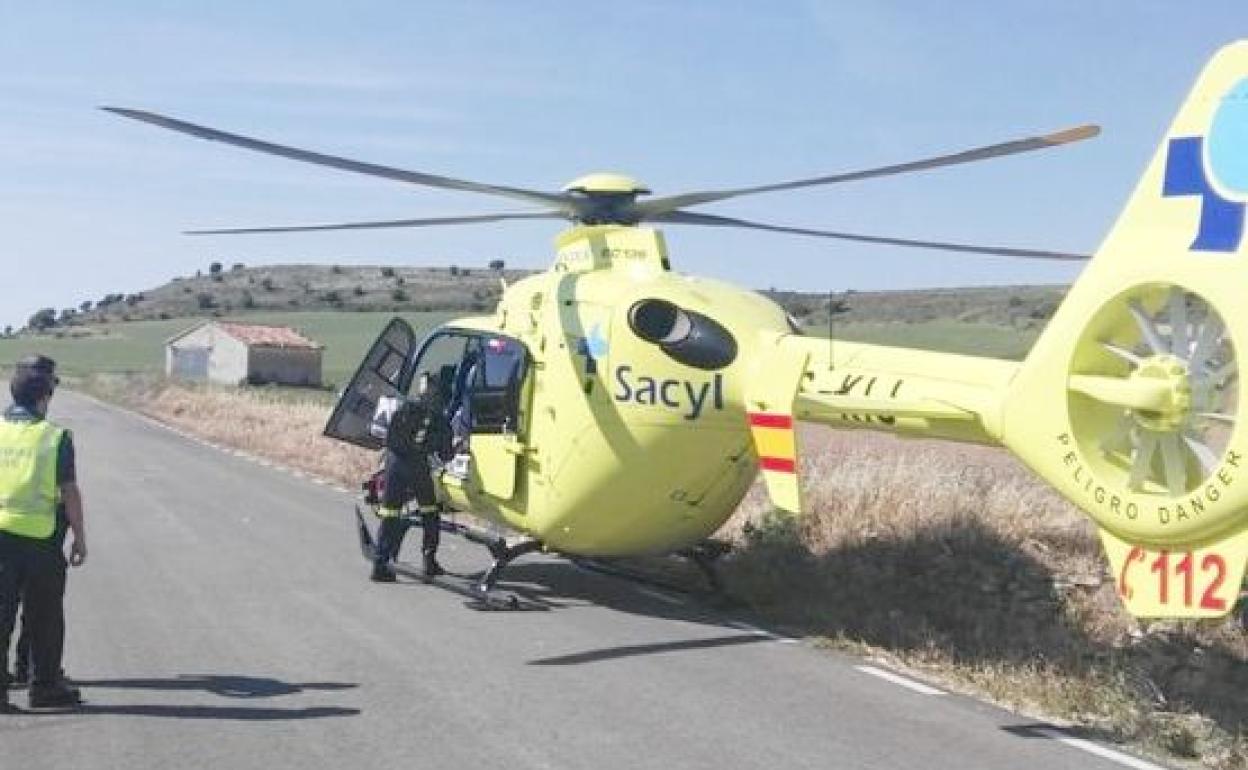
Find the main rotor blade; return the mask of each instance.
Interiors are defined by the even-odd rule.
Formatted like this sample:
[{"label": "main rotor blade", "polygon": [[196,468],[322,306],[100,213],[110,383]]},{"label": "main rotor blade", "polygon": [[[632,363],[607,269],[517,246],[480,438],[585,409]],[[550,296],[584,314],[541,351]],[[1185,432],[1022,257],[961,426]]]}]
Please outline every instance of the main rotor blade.
[{"label": "main rotor blade", "polygon": [[114,107],[100,107],[104,110],[128,118],[204,139],[220,142],[267,154],[363,174],[432,187],[496,195],[571,209],[573,199],[568,195],[486,184],[353,160],[346,158],[299,149],[218,130],[146,111]]},{"label": "main rotor blade", "polygon": [[926,248],[949,251],[999,256],[1076,261],[1087,260],[1090,256],[1081,254],[997,246],[989,246],[933,241],[904,239],[822,230],[772,225],[733,218],[692,212],[676,211],[664,213],[651,217],[651,221],[685,224],[737,227],[885,245]]},{"label": "main rotor blade", "polygon": [[851,172],[759,186],[713,191],[694,192],[643,201],[634,205],[644,220],[660,213],[740,196],[846,182],[925,170],[968,163],[1067,144],[1094,137],[1100,133],[1099,125],[1082,125],[1053,133],[1000,143],[914,161]]},{"label": "main rotor blade", "polygon": [[568,216],[561,211],[546,211],[542,212],[522,212],[396,220],[312,225],[198,230],[186,231],[185,235],[220,235],[285,233],[298,232],[416,227],[490,222],[526,219],[562,219]]}]

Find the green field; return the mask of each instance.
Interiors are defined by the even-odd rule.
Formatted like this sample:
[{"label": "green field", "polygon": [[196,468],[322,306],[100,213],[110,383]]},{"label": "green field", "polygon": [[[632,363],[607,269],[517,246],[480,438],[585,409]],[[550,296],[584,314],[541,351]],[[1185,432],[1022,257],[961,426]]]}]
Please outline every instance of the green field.
[{"label": "green field", "polygon": [[[141,321],[112,323],[90,327],[102,333],[87,337],[26,336],[0,340],[0,367],[7,366],[23,355],[38,351],[57,360],[60,371],[71,376],[85,376],[90,374],[133,372],[158,374],[164,371],[164,341],[200,323],[202,319],[183,318],[163,321]],[[323,378],[326,384],[342,385],[354,371],[366,348],[394,314],[387,312],[366,313],[342,312],[296,312],[292,313],[262,313],[234,316],[223,319],[251,323],[292,326],[310,338],[325,345],[323,364]],[[456,315],[451,313],[400,313],[420,333]]]},{"label": "green field", "polygon": [[[833,329],[835,338],[850,341],[921,349],[1016,360],[1024,358],[1038,337],[1041,328],[1021,329],[1005,325],[938,319],[913,323],[893,322],[838,324]],[[808,334],[827,337],[828,329],[824,328],[806,328]]]},{"label": "green field", "polygon": [[[116,322],[89,327],[93,335],[82,337],[46,335],[0,339],[0,368],[7,366],[24,354],[38,352],[56,358],[62,372],[73,377],[100,373],[163,373],[165,340],[201,322],[201,318],[160,321]],[[936,320],[912,323],[859,323],[838,325],[834,330],[838,339],[1015,359],[1022,358],[1035,340],[1037,329],[1021,330],[1002,325]],[[387,312],[317,312],[261,313],[233,316],[225,320],[292,326],[325,346],[323,377],[326,384],[341,386],[355,369],[365,349],[394,314]],[[420,333],[459,314],[451,313],[401,313]],[[809,334],[827,334],[826,329],[808,329]]]}]

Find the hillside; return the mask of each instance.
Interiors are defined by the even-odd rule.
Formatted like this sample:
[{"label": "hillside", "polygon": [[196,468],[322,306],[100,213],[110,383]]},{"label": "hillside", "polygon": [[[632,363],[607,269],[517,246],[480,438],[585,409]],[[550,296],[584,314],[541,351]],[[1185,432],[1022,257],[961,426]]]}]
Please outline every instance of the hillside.
[{"label": "hillside", "polygon": [[529,274],[525,271],[456,267],[434,268],[372,266],[278,265],[250,268],[240,265],[190,277],[177,277],[161,286],[129,294],[111,294],[92,302],[81,301],[74,312],[58,311],[58,318],[71,324],[218,316],[252,312],[357,311],[427,312],[432,311],[483,311],[492,309],[502,290],[500,278],[511,282]]},{"label": "hillside", "polygon": [[[82,300],[63,310],[45,311],[41,328],[110,322],[234,315],[253,312],[368,311],[424,312],[439,311],[479,312],[491,310],[502,292],[501,278],[512,283],[531,271],[459,267],[280,265],[249,268],[237,265],[204,274],[176,278],[161,286],[132,293],[116,293],[94,300]],[[761,292],[783,305],[795,318],[815,332],[828,327],[830,301],[835,325],[872,324],[912,324],[936,321],[1001,326],[1024,331],[1041,327],[1052,314],[1067,288],[1060,286],[1020,286],[886,291],[822,293],[769,289]]]},{"label": "hillside", "polygon": [[[939,321],[1006,326],[1022,329],[1040,328],[1052,315],[1068,289],[1067,286],[1035,286],[975,287],[859,292],[851,290],[831,294],[831,302],[835,310],[834,325],[849,324],[920,323]],[[771,297],[807,326],[827,328],[829,295],[770,290],[763,293]]]}]

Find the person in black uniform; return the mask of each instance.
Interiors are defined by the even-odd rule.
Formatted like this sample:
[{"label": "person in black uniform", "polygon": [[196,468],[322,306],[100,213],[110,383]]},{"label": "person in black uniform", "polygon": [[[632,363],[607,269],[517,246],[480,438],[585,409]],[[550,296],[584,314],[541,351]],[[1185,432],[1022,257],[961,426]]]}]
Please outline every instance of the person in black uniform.
[{"label": "person in black uniform", "polygon": [[409,523],[402,518],[402,508],[414,499],[419,507],[423,531],[422,550],[424,575],[428,580],[444,572],[436,558],[440,538],[440,511],[433,479],[431,461],[442,461],[451,441],[438,375],[424,372],[419,378],[415,395],[398,406],[386,429],[383,463],[383,491],[378,514],[381,518],[370,579],[376,582],[394,582],[396,578],[391,562],[397,557]]},{"label": "person in black uniform", "polygon": [[[30,623],[24,611],[21,620],[21,627],[15,647],[15,657],[14,674],[10,683],[17,688],[29,686],[32,670],[32,643]],[[57,526],[54,536],[56,547],[63,551],[64,542],[68,527],[64,504],[59,504],[57,510]],[[72,441],[69,446],[70,458],[72,462]]]},{"label": "person in black uniform", "polygon": [[[58,381],[53,360],[40,356],[32,356],[19,361],[10,386],[13,402],[0,421],[0,653],[0,672],[6,672],[9,645],[20,602],[30,636],[33,676],[28,696],[31,708],[76,706],[81,700],[79,691],[65,682],[61,673],[64,632],[63,602],[67,563],[57,532],[58,506],[63,505],[66,524],[73,537],[68,565],[79,566],[85,562],[87,553],[81,496],[77,486],[72,438],[68,432],[44,418]],[[8,711],[8,675],[0,683],[0,710]]]}]

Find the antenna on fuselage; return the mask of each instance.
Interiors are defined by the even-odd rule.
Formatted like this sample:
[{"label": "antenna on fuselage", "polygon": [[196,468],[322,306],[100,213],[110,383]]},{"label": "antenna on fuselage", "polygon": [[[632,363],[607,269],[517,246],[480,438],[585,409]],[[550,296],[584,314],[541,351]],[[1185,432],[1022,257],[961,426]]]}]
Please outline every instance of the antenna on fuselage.
[{"label": "antenna on fuselage", "polygon": [[834,318],[835,314],[834,301],[834,292],[829,289],[828,298],[828,328],[829,350],[829,371],[834,370]]}]

